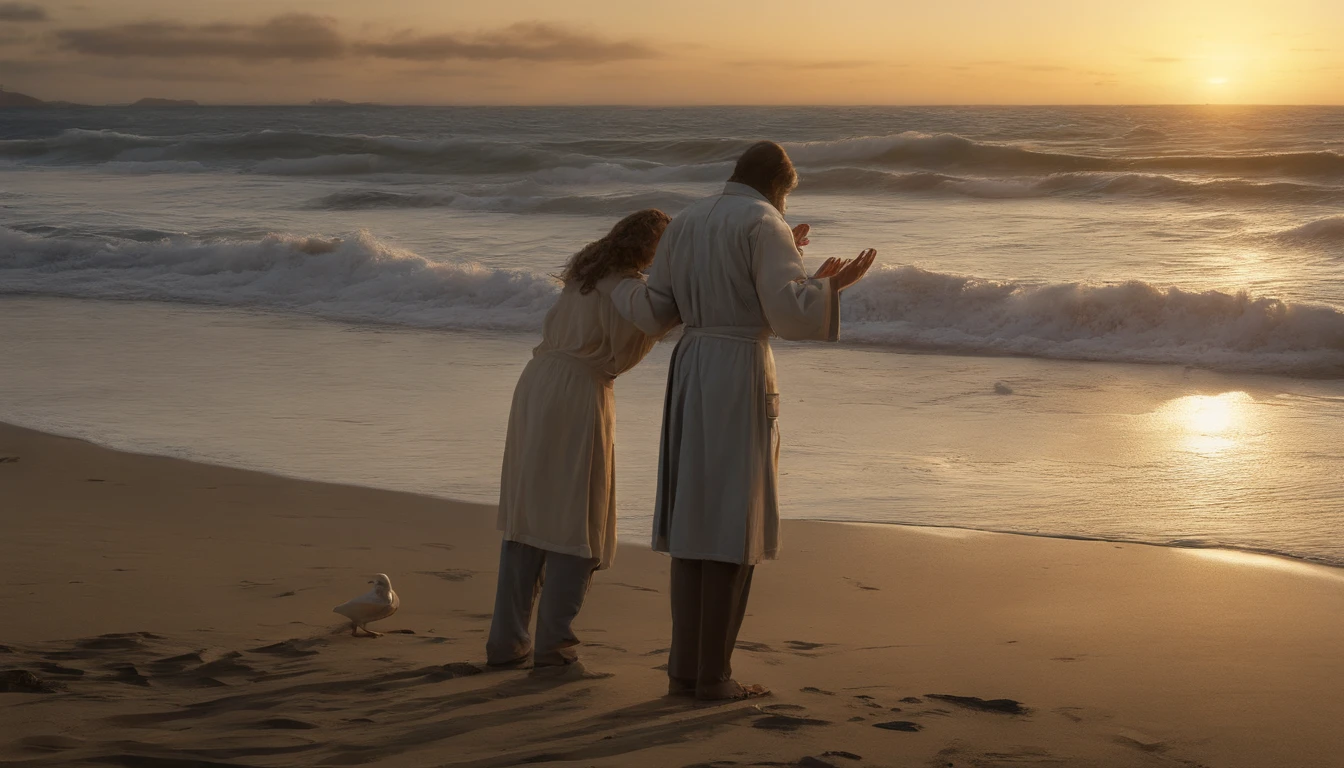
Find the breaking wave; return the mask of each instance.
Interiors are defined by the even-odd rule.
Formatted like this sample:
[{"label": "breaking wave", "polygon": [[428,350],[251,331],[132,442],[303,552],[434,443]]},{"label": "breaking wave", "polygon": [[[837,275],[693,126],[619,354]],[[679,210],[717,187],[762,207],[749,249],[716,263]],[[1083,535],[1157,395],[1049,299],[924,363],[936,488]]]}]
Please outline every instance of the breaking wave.
[{"label": "breaking wave", "polygon": [[[846,294],[842,312],[845,340],[903,349],[1030,356],[1056,359],[1180,364],[1228,370],[1326,377],[1344,377],[1344,314],[1333,308],[1236,293],[1163,287],[1137,281],[1107,285],[1003,281],[934,272],[908,266],[881,269]],[[343,239],[276,234],[249,240],[170,238],[147,241],[33,235],[0,229],[0,293],[191,302],[297,312],[342,320],[439,328],[537,331],[558,290],[554,279],[542,274],[428,259],[362,232]]]}]

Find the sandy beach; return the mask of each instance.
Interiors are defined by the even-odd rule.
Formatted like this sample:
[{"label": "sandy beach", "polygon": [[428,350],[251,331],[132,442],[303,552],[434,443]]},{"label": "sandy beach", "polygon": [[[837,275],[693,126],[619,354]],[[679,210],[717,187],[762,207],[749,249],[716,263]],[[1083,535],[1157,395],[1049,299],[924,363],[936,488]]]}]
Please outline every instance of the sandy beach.
[{"label": "sandy beach", "polygon": [[[489,623],[498,541],[490,508],[370,489],[325,484],[128,453],[7,426],[0,428],[0,562],[4,562],[0,640],[0,765],[243,766],[780,765],[893,766],[1343,766],[1344,573],[1290,561],[1227,553],[905,527],[785,521],[785,556],[761,568],[735,660],[737,677],[773,688],[767,699],[709,706],[663,697],[668,620],[666,559],[638,546],[623,545],[613,569],[599,573],[578,626],[589,666],[616,674],[608,680],[561,683],[530,680],[525,671],[484,671],[483,637]],[[388,572],[404,603],[377,640],[348,637],[330,607],[362,591],[371,572]]]}]

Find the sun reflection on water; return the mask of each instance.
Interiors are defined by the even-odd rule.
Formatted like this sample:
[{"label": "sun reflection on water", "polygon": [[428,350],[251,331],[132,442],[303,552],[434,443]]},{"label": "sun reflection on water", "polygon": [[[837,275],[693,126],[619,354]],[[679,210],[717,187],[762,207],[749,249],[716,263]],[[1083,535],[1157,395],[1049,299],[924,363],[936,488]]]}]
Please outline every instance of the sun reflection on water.
[{"label": "sun reflection on water", "polygon": [[1236,446],[1240,437],[1244,435],[1250,415],[1249,408],[1255,400],[1245,391],[1228,391],[1215,396],[1201,395],[1184,396],[1167,402],[1157,409],[1156,415],[1180,434],[1183,447],[1194,452],[1207,455],[1220,454]]}]

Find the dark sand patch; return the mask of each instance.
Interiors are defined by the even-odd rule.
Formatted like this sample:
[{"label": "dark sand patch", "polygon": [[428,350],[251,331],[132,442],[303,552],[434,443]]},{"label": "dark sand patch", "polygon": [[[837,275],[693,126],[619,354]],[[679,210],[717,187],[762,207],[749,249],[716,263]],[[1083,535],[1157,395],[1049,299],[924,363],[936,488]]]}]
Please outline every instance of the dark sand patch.
[{"label": "dark sand patch", "polygon": [[60,687],[56,684],[45,680],[26,670],[6,670],[0,672],[0,693],[55,693]]},{"label": "dark sand patch", "polygon": [[947,702],[964,708],[987,712],[1016,715],[1026,714],[1030,710],[1019,702],[1009,699],[993,699],[987,700],[975,697],[940,694],[926,694],[926,698]]},{"label": "dark sand patch", "polygon": [[752,728],[775,731],[791,732],[805,726],[818,726],[831,725],[830,721],[820,719],[778,714],[770,714],[755,720],[752,724]]},{"label": "dark sand patch", "polygon": [[462,569],[447,569],[438,571],[417,571],[416,574],[431,576],[452,582],[458,582],[467,580],[472,578],[475,572],[470,570]]},{"label": "dark sand patch", "polygon": [[874,723],[873,727],[887,730],[903,732],[916,732],[922,730],[922,726],[912,721],[887,721],[889,722]]}]

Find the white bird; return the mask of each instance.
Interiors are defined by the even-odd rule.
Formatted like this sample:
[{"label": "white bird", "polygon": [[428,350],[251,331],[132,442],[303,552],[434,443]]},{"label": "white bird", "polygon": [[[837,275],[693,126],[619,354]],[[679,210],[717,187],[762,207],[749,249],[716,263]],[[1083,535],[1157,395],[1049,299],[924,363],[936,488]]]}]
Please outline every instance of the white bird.
[{"label": "white bird", "polygon": [[352,636],[358,636],[359,630],[363,630],[370,637],[382,637],[380,633],[368,629],[365,625],[369,623],[390,617],[398,610],[400,602],[398,595],[392,589],[388,575],[379,573],[369,583],[374,585],[373,589],[366,593],[334,608],[333,611],[350,619]]}]

